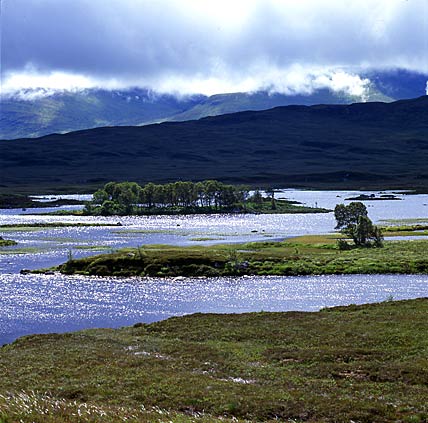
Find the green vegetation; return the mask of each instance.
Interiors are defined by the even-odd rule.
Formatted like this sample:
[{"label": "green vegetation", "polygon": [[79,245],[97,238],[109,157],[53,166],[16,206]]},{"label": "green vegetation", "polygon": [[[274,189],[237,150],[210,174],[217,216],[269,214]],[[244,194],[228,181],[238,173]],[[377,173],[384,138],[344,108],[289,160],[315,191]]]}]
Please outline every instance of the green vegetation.
[{"label": "green vegetation", "polygon": [[0,178],[2,189],[14,192],[56,192],[66,190],[73,192],[96,190],[111,180],[161,183],[183,180],[199,181],[213,179],[226,183],[256,185],[264,187],[293,187],[369,189],[404,188],[423,189],[428,187],[428,175],[426,167],[428,160],[428,118],[427,114],[428,96],[390,103],[370,103],[346,105],[288,106],[263,111],[245,112],[206,118],[197,121],[155,124],[139,127],[107,127],[62,134],[55,134],[32,140],[25,139],[0,142]]},{"label": "green vegetation", "polygon": [[218,213],[316,213],[330,212],[326,209],[297,206],[295,202],[284,200],[276,200],[274,189],[269,192],[270,198],[264,198],[258,190],[250,197],[248,188],[224,184],[214,180],[209,180],[196,183],[188,181],[182,181],[161,185],[149,183],[142,187],[134,182],[110,182],[94,193],[93,200],[86,205],[83,213],[91,215],[134,215]]},{"label": "green vegetation", "polygon": [[[336,229],[340,229],[343,234],[351,238],[356,246],[365,247],[371,247],[369,246],[379,247],[383,247],[383,236],[380,228],[374,225],[368,217],[367,207],[362,202],[351,202],[349,205],[337,204],[334,210],[334,214],[337,222]],[[340,249],[345,249],[349,248],[349,245],[344,239],[339,239],[338,242]]]},{"label": "green vegetation", "polygon": [[11,240],[7,240],[3,239],[0,235],[0,247],[11,246],[18,244],[15,241]]},{"label": "green vegetation", "polygon": [[241,244],[181,247],[161,245],[147,245],[134,249],[123,249],[111,254],[106,254],[68,261],[57,268],[61,273],[106,276],[159,276],[163,277],[186,276],[223,276],[246,275],[299,275],[322,274],[372,274],[379,273],[424,274],[428,273],[428,240],[406,241],[389,241],[384,243],[384,248],[359,248],[350,246],[347,250],[340,249],[337,243],[338,235],[325,235],[323,236],[307,236],[290,239],[282,242],[258,242]]},{"label": "green vegetation", "polygon": [[128,328],[87,330],[75,333],[26,336],[0,349],[0,369],[2,376],[0,391],[0,421],[31,423],[82,422],[190,422],[237,421],[266,422],[281,421],[319,423],[336,422],[426,422],[428,417],[428,359],[428,299],[415,300],[324,309],[319,312],[257,313],[225,315],[197,314],[149,324],[138,324]]}]

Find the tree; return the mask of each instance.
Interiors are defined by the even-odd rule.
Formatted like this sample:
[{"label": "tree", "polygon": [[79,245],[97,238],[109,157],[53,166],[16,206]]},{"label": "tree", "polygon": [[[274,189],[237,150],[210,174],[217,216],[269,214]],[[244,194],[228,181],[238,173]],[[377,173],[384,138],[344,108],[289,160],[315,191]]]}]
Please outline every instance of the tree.
[{"label": "tree", "polygon": [[363,203],[359,202],[352,202],[348,205],[340,204],[336,205],[334,212],[335,217],[337,222],[336,229],[341,229],[349,226],[350,225],[356,225],[360,216],[368,216],[367,208]]},{"label": "tree", "polygon": [[360,202],[352,202],[347,206],[343,204],[338,204],[335,208],[334,212],[337,223],[336,228],[341,230],[341,232],[352,239],[355,245],[360,246],[372,246],[381,247],[383,244],[383,237],[381,231],[377,226],[373,225],[372,221],[369,219],[366,206]]}]

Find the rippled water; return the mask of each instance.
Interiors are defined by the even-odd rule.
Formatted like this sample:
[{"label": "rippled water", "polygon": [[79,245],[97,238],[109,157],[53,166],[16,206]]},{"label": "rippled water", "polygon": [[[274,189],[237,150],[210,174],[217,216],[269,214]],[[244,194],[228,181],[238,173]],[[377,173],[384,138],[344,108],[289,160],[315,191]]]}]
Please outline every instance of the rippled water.
[{"label": "rippled water", "polygon": [[[199,245],[281,239],[294,236],[315,233],[325,233],[331,231],[334,226],[333,214],[304,215],[300,214],[286,215],[203,215],[181,216],[119,217],[36,216],[32,215],[0,215],[0,224],[45,222],[92,223],[117,224],[120,220],[121,226],[43,228],[15,230],[0,230],[0,236],[17,241],[18,246],[0,250],[0,272],[17,272],[23,268],[33,269],[52,266],[64,262],[71,251],[74,258],[125,247],[134,247],[146,244]],[[27,254],[12,255],[12,251],[23,251]]]},{"label": "rippled water", "polygon": [[[391,295],[398,299],[428,296],[428,276],[369,275],[302,277],[265,277],[167,280],[163,279],[127,279],[76,277],[60,275],[19,275],[19,270],[49,267],[66,261],[69,255],[79,257],[129,246],[158,243],[180,245],[224,243],[280,239],[300,235],[332,232],[335,225],[333,214],[254,215],[220,215],[116,217],[36,216],[28,213],[46,212],[46,209],[28,210],[24,213],[20,210],[0,210],[0,224],[10,224],[44,222],[97,223],[121,224],[123,226],[45,228],[14,230],[0,228],[0,236],[18,241],[17,247],[0,248],[0,345],[25,334],[66,331],[92,327],[116,327],[142,321],[147,322],[192,312],[224,312],[304,310],[313,311],[325,306],[382,301]],[[370,217],[376,222],[389,219],[419,219],[428,222],[428,195],[398,195],[403,200],[366,202]],[[330,208],[362,192],[285,190],[276,197],[285,197],[299,201],[307,205]]]},{"label": "rippled water", "polygon": [[392,296],[396,299],[412,298],[428,296],[428,276],[392,275],[361,275],[292,277],[196,278],[170,279],[148,278],[103,278],[56,275],[0,275],[0,344],[7,343],[22,335],[36,333],[61,332],[94,327],[118,327],[139,322],[151,322],[173,316],[197,312],[236,313],[255,311],[278,311],[297,310],[314,311],[327,306],[384,301]]}]

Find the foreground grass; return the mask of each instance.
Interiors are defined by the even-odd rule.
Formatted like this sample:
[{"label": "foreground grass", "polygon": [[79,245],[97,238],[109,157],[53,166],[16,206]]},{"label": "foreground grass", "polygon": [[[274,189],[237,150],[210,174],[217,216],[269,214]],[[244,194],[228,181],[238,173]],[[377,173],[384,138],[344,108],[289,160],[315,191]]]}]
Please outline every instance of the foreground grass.
[{"label": "foreground grass", "polygon": [[312,274],[405,273],[409,274],[428,273],[428,240],[385,242],[384,248],[356,248],[344,251],[338,249],[336,241],[337,234],[299,237],[280,242],[262,242],[227,245],[180,247],[161,245],[148,245],[135,249],[124,249],[111,254],[105,254],[77,260],[70,260],[57,268],[63,273],[105,276],[227,276],[240,275],[308,275]]},{"label": "foreground grass", "polygon": [[237,315],[206,315],[198,314],[116,330],[107,329],[89,330],[75,333],[28,336],[0,349],[0,369],[2,376],[0,391],[0,422],[83,422],[150,421],[181,422],[238,421],[231,418],[253,421],[332,422],[426,422],[428,417],[428,299],[415,300],[328,309],[315,313],[294,312],[282,313],[253,313]]}]

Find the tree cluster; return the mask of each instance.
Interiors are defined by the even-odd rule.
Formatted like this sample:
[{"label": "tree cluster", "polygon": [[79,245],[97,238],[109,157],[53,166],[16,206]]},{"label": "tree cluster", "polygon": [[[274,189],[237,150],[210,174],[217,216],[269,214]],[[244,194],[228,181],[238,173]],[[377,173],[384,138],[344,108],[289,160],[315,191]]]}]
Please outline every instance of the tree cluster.
[{"label": "tree cluster", "polygon": [[[351,202],[349,205],[339,204],[335,206],[334,214],[337,222],[336,229],[340,229],[343,234],[352,239],[356,246],[367,246],[382,247],[383,243],[383,236],[381,230],[369,219],[366,206],[360,202]],[[340,246],[343,248],[347,246],[347,242],[342,240]]]},{"label": "tree cluster", "polygon": [[225,210],[240,207],[249,198],[249,192],[247,188],[224,184],[213,179],[200,182],[179,181],[174,183],[160,184],[149,183],[143,186],[133,182],[109,182],[101,189],[95,192],[92,202],[88,203],[85,210],[88,214],[117,215],[139,214],[149,210],[169,209],[186,210],[184,209]]}]

